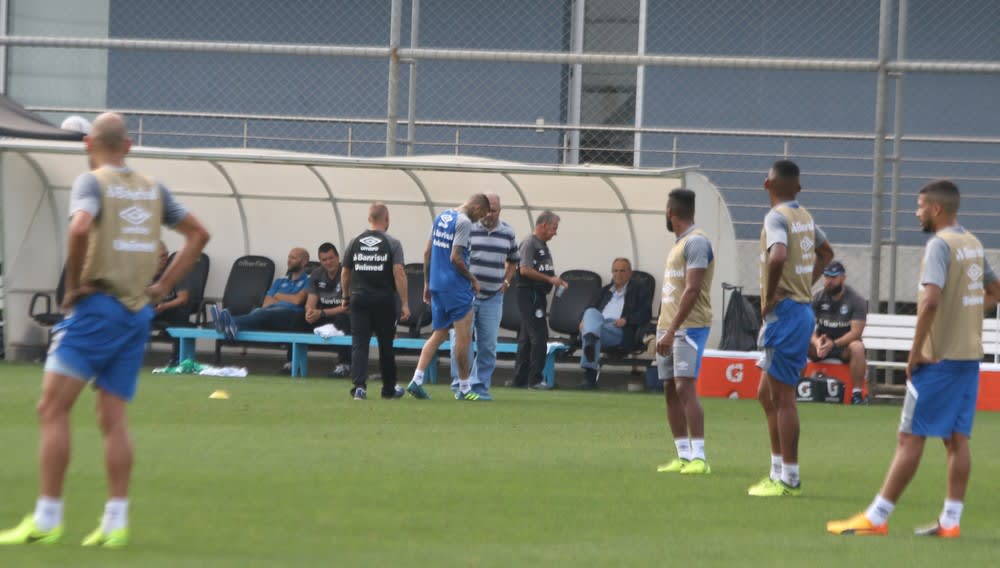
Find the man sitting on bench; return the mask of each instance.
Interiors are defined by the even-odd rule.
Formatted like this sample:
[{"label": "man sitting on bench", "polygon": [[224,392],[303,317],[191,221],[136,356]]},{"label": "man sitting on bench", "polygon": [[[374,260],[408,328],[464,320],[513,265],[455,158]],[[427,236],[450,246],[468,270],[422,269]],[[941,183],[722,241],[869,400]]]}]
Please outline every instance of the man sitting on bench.
[{"label": "man sitting on bench", "polygon": [[824,287],[814,297],[812,306],[816,317],[816,329],[809,348],[809,358],[814,361],[831,358],[841,360],[849,365],[852,383],[852,404],[859,404],[863,402],[862,389],[865,379],[866,365],[865,348],[862,342],[862,334],[866,323],[867,301],[852,288],[845,284],[846,270],[841,262],[833,261],[824,270]]},{"label": "man sitting on bench", "polygon": [[599,365],[601,350],[611,347],[622,347],[629,348],[632,344],[639,326],[650,321],[650,299],[637,283],[631,283],[632,269],[630,261],[624,258],[616,258],[612,265],[612,282],[603,288],[596,303],[584,312],[580,325],[582,348],[580,365],[584,372],[584,381],[578,385],[577,389],[590,390],[598,388]]},{"label": "man sitting on bench", "polygon": [[[289,332],[308,331],[308,326],[305,317],[305,305],[308,292],[309,275],[305,269],[309,259],[309,254],[304,248],[296,247],[289,252],[287,260],[287,274],[283,277],[276,279],[264,297],[263,305],[244,315],[232,316],[226,308],[218,312],[214,306],[211,308],[217,331],[224,334],[229,339],[234,339],[239,330],[250,331],[285,331]],[[291,373],[291,352],[289,348],[286,362],[280,373]]]}]

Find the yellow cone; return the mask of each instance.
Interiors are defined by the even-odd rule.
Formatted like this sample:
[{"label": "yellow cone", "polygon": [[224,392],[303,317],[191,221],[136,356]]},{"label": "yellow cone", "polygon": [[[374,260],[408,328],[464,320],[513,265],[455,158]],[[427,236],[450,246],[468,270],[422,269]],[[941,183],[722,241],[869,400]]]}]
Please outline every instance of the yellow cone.
[{"label": "yellow cone", "polygon": [[209,399],[220,399],[225,400],[230,398],[229,393],[225,390],[219,389],[210,394]]}]

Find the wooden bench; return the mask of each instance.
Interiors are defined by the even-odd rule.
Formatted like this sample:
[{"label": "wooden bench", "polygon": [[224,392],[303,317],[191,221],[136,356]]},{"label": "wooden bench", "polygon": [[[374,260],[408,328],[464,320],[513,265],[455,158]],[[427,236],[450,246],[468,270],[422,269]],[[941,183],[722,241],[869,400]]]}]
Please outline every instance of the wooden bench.
[{"label": "wooden bench", "polygon": [[[308,350],[310,345],[339,346],[350,346],[353,339],[349,336],[341,336],[324,338],[312,333],[275,332],[265,331],[239,331],[235,337],[236,341],[273,344],[290,344],[292,349],[291,376],[296,377],[306,376],[308,369]],[[181,361],[195,358],[195,339],[222,340],[227,339],[215,329],[172,327],[165,330],[173,337],[178,339],[180,344],[179,355]],[[557,354],[567,349],[564,345],[549,343],[542,377],[550,387],[555,383],[555,359]],[[395,338],[392,345],[395,349],[420,351],[427,340],[420,338]],[[445,340],[426,371],[429,383],[437,383],[438,355],[443,352],[450,353],[451,343]],[[497,342],[497,353],[516,353],[518,344],[507,342]],[[377,340],[373,338],[370,345],[377,348]]]}]

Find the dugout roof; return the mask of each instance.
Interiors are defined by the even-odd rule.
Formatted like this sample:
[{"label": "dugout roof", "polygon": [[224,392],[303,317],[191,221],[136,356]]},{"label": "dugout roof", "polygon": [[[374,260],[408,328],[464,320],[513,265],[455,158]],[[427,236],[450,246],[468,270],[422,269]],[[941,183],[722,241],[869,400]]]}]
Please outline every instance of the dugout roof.
[{"label": "dugout roof", "polygon": [[[653,274],[660,282],[665,255],[674,238],[665,229],[664,208],[669,190],[684,186],[698,193],[696,220],[713,241],[718,261],[713,289],[717,320],[721,314],[721,282],[736,279],[734,230],[727,206],[716,188],[694,168],[635,169],[601,166],[562,167],[503,162],[471,157],[352,158],[258,150],[208,150],[135,147],[128,161],[132,167],[164,182],[206,225],[213,236],[205,252],[212,258],[206,297],[220,297],[233,261],[244,254],[260,254],[274,259],[280,273],[290,248],[303,245],[314,257],[319,244],[330,240],[341,250],[351,238],[366,228],[367,206],[376,199],[390,205],[391,233],[401,240],[407,262],[420,262],[434,212],[459,204],[471,193],[493,191],[501,196],[502,219],[512,225],[519,239],[531,233],[534,217],[548,207],[562,217],[558,236],[550,244],[557,270],[590,269],[609,281],[612,258],[629,257],[635,268]],[[69,191],[75,177],[88,167],[81,143],[0,139],[0,196],[6,327],[5,339],[10,347],[45,344],[45,332],[26,317],[32,293],[54,290],[63,263]],[[169,230],[164,238],[170,250],[175,250],[181,241]]]}]

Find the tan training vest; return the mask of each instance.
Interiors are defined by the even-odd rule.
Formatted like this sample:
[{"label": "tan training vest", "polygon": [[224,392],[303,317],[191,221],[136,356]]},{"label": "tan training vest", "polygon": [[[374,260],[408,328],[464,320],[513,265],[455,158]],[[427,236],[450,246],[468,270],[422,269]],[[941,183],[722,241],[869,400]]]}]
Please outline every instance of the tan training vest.
[{"label": "tan training vest", "polygon": [[[979,240],[972,233],[944,230],[936,233],[950,248],[950,262],[938,309],[929,334],[922,348],[922,355],[933,360],[980,360],[983,356],[982,333],[984,294],[984,250]],[[923,299],[925,287],[921,285],[917,302]],[[926,266],[922,260],[921,267],[921,283]]]},{"label": "tan training vest", "polygon": [[[663,278],[663,283],[661,295],[661,308],[657,326],[660,330],[669,328],[678,310],[680,299],[685,288],[686,262],[684,251],[687,241],[694,236],[701,236],[708,240],[707,234],[696,228],[675,243],[667,257]],[[712,317],[710,298],[711,285],[714,272],[714,257],[706,269],[705,275],[699,294],[691,311],[682,326],[688,328],[707,327],[711,325]]]},{"label": "tan training vest", "polygon": [[158,185],[150,179],[133,171],[122,171],[106,166],[92,172],[100,186],[100,211],[91,228],[80,282],[90,282],[99,289],[117,298],[131,311],[136,312],[150,302],[145,292],[156,272],[158,264],[160,233],[163,210],[162,197]]},{"label": "tan training vest", "polygon": [[[789,224],[786,258],[777,291],[777,299],[789,298],[798,303],[811,303],[812,297],[811,290],[813,282],[812,277],[815,260],[815,227],[812,217],[804,207],[793,208],[785,204],[779,204],[773,210],[785,217]],[[767,278],[768,280],[767,266],[768,252],[766,230],[762,228],[760,236],[760,269],[761,303],[762,307],[766,304]]]}]

